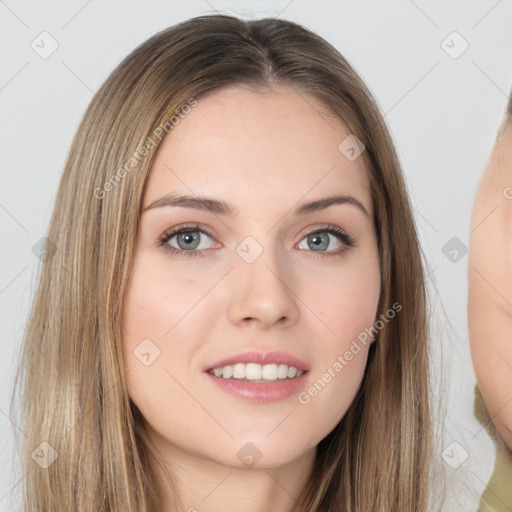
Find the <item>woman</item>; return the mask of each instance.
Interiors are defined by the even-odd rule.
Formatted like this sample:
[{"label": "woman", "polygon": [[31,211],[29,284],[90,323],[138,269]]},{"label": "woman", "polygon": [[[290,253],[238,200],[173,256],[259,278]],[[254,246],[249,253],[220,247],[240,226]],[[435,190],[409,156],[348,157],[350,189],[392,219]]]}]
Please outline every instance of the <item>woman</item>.
[{"label": "woman", "polygon": [[512,212],[512,93],[506,115],[500,129],[491,155],[480,182],[473,208],[468,268],[469,287],[468,310],[469,331],[472,355],[478,386],[476,390],[476,414],[496,443],[496,463],[491,479],[482,497],[480,508],[481,512],[498,512],[511,510],[512,506],[512,367],[512,346],[510,334],[512,326],[512,236],[511,232]]},{"label": "woman", "polygon": [[48,234],[57,251],[46,258],[24,342],[19,371],[23,386],[26,468],[26,510],[135,511],[213,510],[348,511],[426,511],[431,451],[426,308],[422,256],[399,163],[386,126],[368,89],[345,59],[324,40],[295,23],[274,19],[248,21],[216,14],[192,19],[156,34],[126,57],[97,92],[76,134],[62,178]]}]

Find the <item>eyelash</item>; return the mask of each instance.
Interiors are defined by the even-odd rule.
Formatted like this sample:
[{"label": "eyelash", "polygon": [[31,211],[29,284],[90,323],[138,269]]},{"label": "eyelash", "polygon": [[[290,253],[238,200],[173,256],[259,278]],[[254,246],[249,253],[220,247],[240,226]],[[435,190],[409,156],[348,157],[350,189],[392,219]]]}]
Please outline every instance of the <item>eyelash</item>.
[{"label": "eyelash", "polygon": [[[214,240],[214,236],[209,230],[198,225],[186,225],[178,228],[174,228],[164,233],[158,240],[158,246],[163,248],[167,252],[175,255],[188,257],[189,256],[204,256],[203,250],[198,250],[186,251],[177,249],[167,244],[172,237],[183,233],[200,232],[205,234]],[[341,229],[336,226],[330,224],[325,227],[321,228],[305,233],[301,240],[307,236],[318,233],[329,233],[335,236],[347,246],[337,251],[328,251],[324,252],[318,251],[311,251],[311,257],[338,256],[342,255],[346,250],[352,247],[356,247],[356,240]]]}]

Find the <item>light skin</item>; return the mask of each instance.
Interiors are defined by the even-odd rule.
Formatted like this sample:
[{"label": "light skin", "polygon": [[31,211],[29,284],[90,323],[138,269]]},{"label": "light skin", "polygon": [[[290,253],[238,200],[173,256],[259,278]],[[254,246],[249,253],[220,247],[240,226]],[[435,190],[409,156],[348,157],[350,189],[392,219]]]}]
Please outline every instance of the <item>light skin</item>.
[{"label": "light skin", "polygon": [[468,317],[471,349],[477,380],[488,410],[501,436],[511,451],[512,449],[512,250],[512,120],[503,123],[480,182],[472,214],[468,273],[469,283]]},{"label": "light skin", "polygon": [[[176,496],[161,480],[162,512],[172,511],[175,496],[183,510],[260,512],[264,510],[294,511],[295,501],[312,469],[317,444],[339,423],[357,394],[367,361],[368,344],[306,405],[299,403],[296,393],[282,400],[263,404],[245,401],[218,388],[204,372],[205,367],[227,357],[246,351],[286,351],[311,366],[305,385],[306,390],[347,351],[358,334],[375,322],[380,291],[380,267],[369,182],[362,157],[350,162],[337,148],[351,132],[344,122],[327,116],[322,104],[310,95],[300,95],[290,88],[276,84],[270,92],[259,92],[235,85],[198,98],[198,105],[177,124],[160,146],[145,189],[140,226],[124,310],[126,332],[123,343],[129,393],[150,427],[151,435],[176,485]],[[235,216],[184,207],[146,207],[168,193],[207,197],[225,201],[239,211]],[[165,243],[182,254],[167,253],[157,242],[167,230],[192,224],[208,230],[212,236],[196,231],[198,255],[191,256],[184,235],[175,235]],[[335,195],[352,196],[363,208],[347,202],[303,215],[293,214],[300,204]],[[161,354],[147,367],[133,353],[142,340],[150,338]],[[243,463],[236,455],[248,443],[255,445],[262,457],[252,466]],[[254,239],[248,250],[262,249],[262,253],[250,264],[236,250],[248,235]],[[355,242],[355,247],[324,231],[329,224],[345,231]],[[307,236],[317,230],[319,238]]]}]

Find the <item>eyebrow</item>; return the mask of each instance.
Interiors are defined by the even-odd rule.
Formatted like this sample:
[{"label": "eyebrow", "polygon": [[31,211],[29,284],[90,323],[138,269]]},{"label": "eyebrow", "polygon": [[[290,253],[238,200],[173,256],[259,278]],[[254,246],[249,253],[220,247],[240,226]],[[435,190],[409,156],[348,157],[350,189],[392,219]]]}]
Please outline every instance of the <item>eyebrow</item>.
[{"label": "eyebrow", "polygon": [[[167,194],[154,201],[142,210],[142,213],[149,210],[162,207],[179,207],[190,208],[212,212],[213,214],[225,215],[233,217],[239,215],[239,210],[226,202],[207,197],[184,195]],[[334,195],[309,202],[301,204],[294,211],[294,215],[299,216],[322,210],[337,204],[348,204],[357,207],[365,216],[370,217],[362,203],[352,196],[344,195]]]}]

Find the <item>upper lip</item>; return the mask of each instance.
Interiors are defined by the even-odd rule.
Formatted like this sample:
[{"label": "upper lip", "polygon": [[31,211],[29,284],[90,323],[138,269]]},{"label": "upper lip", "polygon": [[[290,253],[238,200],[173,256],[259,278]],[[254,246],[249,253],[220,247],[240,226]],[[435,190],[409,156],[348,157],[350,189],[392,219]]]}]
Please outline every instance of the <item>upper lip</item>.
[{"label": "upper lip", "polygon": [[235,364],[238,363],[256,363],[261,365],[268,364],[286,364],[289,366],[293,366],[299,370],[308,371],[310,366],[296,357],[288,353],[279,351],[262,352],[252,351],[237,354],[218,361],[213,364],[206,367],[204,371],[208,371],[213,369]]}]

